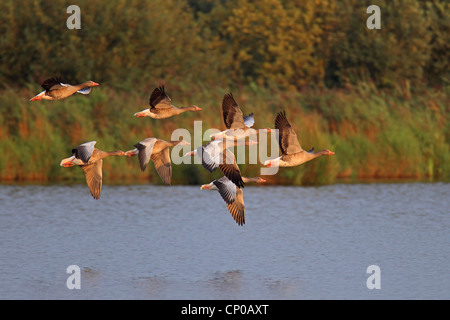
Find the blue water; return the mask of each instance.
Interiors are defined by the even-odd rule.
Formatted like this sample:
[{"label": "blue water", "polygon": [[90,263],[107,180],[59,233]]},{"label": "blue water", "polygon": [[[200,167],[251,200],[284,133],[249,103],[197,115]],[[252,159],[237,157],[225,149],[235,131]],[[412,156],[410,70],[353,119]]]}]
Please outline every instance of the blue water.
[{"label": "blue water", "polygon": [[[246,223],[242,228],[235,223],[217,191],[200,190],[199,186],[154,186],[148,185],[114,186],[104,185],[100,201],[92,199],[86,185],[18,186],[0,185],[0,299],[284,299],[450,299],[450,293],[450,224],[449,207],[450,185],[446,183],[400,183],[396,184],[341,184],[319,187],[248,186],[244,190],[246,210]],[[66,271],[71,264],[80,267],[80,289],[68,289],[66,282],[70,275]],[[369,289],[367,267],[378,265],[380,289]]]}]

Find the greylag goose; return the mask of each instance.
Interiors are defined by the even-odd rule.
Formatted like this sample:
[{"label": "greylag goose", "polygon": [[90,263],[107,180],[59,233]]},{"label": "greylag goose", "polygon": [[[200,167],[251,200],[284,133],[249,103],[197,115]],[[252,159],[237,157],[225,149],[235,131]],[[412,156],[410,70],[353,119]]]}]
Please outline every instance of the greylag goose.
[{"label": "greylag goose", "polygon": [[262,132],[267,132],[269,133],[275,131],[270,128],[265,128],[258,131],[251,129],[255,121],[253,113],[250,114],[244,117],[242,111],[231,93],[224,94],[224,97],[222,103],[222,109],[223,117],[226,128],[226,130],[211,136],[214,139],[223,138],[237,140],[247,137],[253,132],[257,133]]},{"label": "greylag goose", "polygon": [[236,162],[236,159],[233,153],[227,148],[242,145],[251,145],[258,143],[249,139],[244,142],[242,140],[238,141],[234,140],[228,143],[223,139],[218,139],[207,143],[190,152],[186,153],[185,156],[198,156],[201,158],[203,167],[212,172],[218,168],[221,170],[224,175],[234,183],[237,187],[242,188],[244,187],[244,182],[242,178],[240,170]]},{"label": "greylag goose", "polygon": [[[238,225],[242,225],[245,224],[245,206],[243,196],[243,189],[236,187],[237,186],[225,176],[220,178],[211,182],[211,183],[202,185],[200,189],[217,190],[225,202],[230,213],[233,218]],[[267,181],[259,177],[250,178],[242,177],[243,181],[246,183],[263,183]]]},{"label": "greylag goose", "polygon": [[334,155],[335,153],[327,149],[318,152],[314,152],[314,148],[309,151],[303,150],[299,142],[297,135],[287,119],[284,111],[277,113],[275,124],[275,128],[279,130],[279,145],[281,152],[281,156],[274,159],[265,161],[264,165],[268,167],[273,167],[277,166],[284,167],[288,167],[297,166],[301,164],[323,155]]},{"label": "greylag goose", "polygon": [[64,167],[71,167],[77,165],[84,171],[87,184],[94,199],[99,199],[102,186],[102,169],[103,159],[109,156],[125,156],[124,152],[120,150],[108,152],[95,148],[96,141],[91,141],[82,144],[72,149],[72,156],[61,161],[60,165]]},{"label": "greylag goose", "polygon": [[173,141],[169,142],[158,138],[147,138],[134,145],[135,149],[124,152],[126,156],[130,157],[138,155],[139,162],[141,170],[145,171],[147,165],[150,159],[153,161],[156,171],[164,183],[168,185],[171,185],[172,170],[170,154],[170,147],[177,145],[190,145],[190,143],[186,141]]},{"label": "greylag goose", "polygon": [[64,99],[76,93],[89,94],[92,88],[92,87],[100,85],[98,83],[91,81],[87,81],[77,85],[64,84],[60,78],[51,78],[44,81],[41,85],[44,90],[40,93],[34,97],[30,99],[30,101],[43,100],[59,100]]},{"label": "greylag goose", "polygon": [[171,104],[171,98],[167,95],[165,91],[164,86],[159,87],[154,89],[150,97],[149,102],[150,108],[144,110],[136,113],[133,115],[139,118],[147,116],[156,119],[162,119],[171,117],[182,113],[188,111],[201,111],[202,109],[194,105],[186,107],[181,107],[179,108]]}]

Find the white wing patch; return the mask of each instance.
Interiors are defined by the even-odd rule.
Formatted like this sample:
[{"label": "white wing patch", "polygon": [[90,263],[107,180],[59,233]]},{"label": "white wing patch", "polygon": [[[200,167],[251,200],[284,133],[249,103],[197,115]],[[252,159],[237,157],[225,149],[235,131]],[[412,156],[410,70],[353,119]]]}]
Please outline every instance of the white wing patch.
[{"label": "white wing patch", "polygon": [[90,93],[92,88],[93,87],[87,87],[82,89],[81,89],[77,91],[77,93],[84,94],[86,95]]}]

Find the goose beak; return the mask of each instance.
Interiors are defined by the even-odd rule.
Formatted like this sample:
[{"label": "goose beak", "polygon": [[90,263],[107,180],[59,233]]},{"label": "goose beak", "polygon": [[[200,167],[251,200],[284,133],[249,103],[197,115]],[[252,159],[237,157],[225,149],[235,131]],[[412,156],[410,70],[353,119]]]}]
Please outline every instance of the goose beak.
[{"label": "goose beak", "polygon": [[273,167],[277,166],[277,161],[273,160],[269,160],[265,161],[264,165],[268,167]]},{"label": "goose beak", "polygon": [[262,183],[266,183],[267,181],[266,180],[261,178],[260,181]]},{"label": "goose beak", "polygon": [[75,166],[72,163],[72,161],[74,157],[70,157],[70,158],[63,159],[60,163],[60,166],[66,167],[70,167]]},{"label": "goose beak", "polygon": [[99,86],[99,84],[95,82],[93,82],[92,86]]},{"label": "goose beak", "polygon": [[207,189],[211,189],[211,186],[207,184],[206,185],[202,185],[200,189],[202,190]]},{"label": "goose beak", "polygon": [[138,150],[136,149],[132,149],[134,150],[129,150],[123,153],[125,154],[122,155],[129,157],[130,157],[134,156],[138,154]]},{"label": "goose beak", "polygon": [[336,154],[335,153],[331,151],[327,154],[332,155]]},{"label": "goose beak", "polygon": [[138,118],[146,116],[141,112],[138,112],[133,115]]},{"label": "goose beak", "polygon": [[43,99],[39,96],[36,96],[32,98],[31,97],[30,101],[36,101],[41,100]]}]

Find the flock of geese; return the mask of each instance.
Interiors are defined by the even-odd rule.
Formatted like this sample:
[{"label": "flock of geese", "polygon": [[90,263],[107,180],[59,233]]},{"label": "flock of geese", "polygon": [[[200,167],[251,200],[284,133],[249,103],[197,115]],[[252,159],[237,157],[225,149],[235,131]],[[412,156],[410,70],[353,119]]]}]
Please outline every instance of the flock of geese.
[{"label": "flock of geese", "polygon": [[[250,146],[258,142],[246,138],[250,136],[251,129],[255,121],[252,113],[245,116],[231,93],[226,93],[222,102],[222,112],[226,130],[211,136],[212,140],[188,153],[184,156],[200,156],[203,167],[211,173],[218,168],[224,173],[222,177],[202,186],[200,189],[217,190],[225,202],[230,213],[237,224],[241,226],[245,224],[245,208],[243,196],[243,189],[246,183],[263,183],[267,181],[259,177],[250,178],[242,176],[233,153],[228,148],[240,145]],[[141,170],[144,171],[151,159],[162,181],[167,185],[171,185],[172,169],[170,154],[170,148],[177,145],[190,145],[185,141],[167,141],[153,137],[149,137],[135,144],[133,149],[125,152],[120,150],[107,152],[95,147],[96,141],[86,142],[72,149],[72,156],[62,160],[60,165],[64,167],[78,166],[84,171],[87,184],[94,199],[99,199],[102,186],[102,169],[103,159],[110,156],[137,156]],[[309,151],[303,150],[296,134],[289,122],[284,111],[276,114],[275,127],[278,132],[278,139],[281,155],[277,158],[265,161],[264,165],[268,167],[287,167],[296,166],[323,155],[334,155],[332,151],[326,149],[319,152],[314,152],[314,148]],[[173,105],[170,97],[166,93],[163,85],[154,89],[150,96],[148,109],[135,113],[135,117],[150,117],[156,119],[163,119],[178,115],[187,111],[201,111],[202,109],[194,105],[186,107],[177,107]],[[29,101],[46,100],[59,100],[67,98],[75,93],[90,94],[92,87],[100,85],[92,81],[87,81],[77,85],[64,84],[60,78],[51,78],[44,81],[41,85],[44,90]],[[274,132],[272,128],[263,128],[257,133]]]}]

